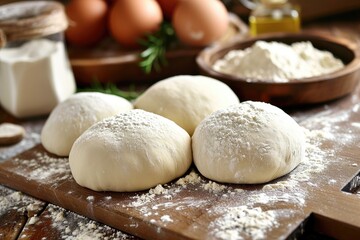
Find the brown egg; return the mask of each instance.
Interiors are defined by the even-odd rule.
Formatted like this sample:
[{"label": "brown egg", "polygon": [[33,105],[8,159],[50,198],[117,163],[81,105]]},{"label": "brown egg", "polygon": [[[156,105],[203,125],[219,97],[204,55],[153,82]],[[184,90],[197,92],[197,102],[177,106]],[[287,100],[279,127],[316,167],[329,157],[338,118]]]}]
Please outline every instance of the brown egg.
[{"label": "brown egg", "polygon": [[181,0],[177,5],[172,19],[172,23],[179,40],[184,43],[191,46],[204,46],[212,43],[221,38],[225,33],[227,29],[229,20],[228,19],[228,13],[223,3],[218,0]]},{"label": "brown egg", "polygon": [[155,31],[158,29],[163,19],[162,11],[158,3],[154,0],[119,0],[115,2],[115,3],[110,12],[109,21],[109,28],[112,35],[119,43],[125,46],[132,47],[138,46],[138,40],[146,35]]},{"label": "brown egg", "polygon": [[102,0],[72,0],[65,6],[66,13],[69,19],[69,26],[65,33],[66,38],[68,42],[75,45],[84,46],[88,46],[92,45],[96,43],[102,39],[106,32],[107,20],[107,16],[108,8],[106,2]]}]

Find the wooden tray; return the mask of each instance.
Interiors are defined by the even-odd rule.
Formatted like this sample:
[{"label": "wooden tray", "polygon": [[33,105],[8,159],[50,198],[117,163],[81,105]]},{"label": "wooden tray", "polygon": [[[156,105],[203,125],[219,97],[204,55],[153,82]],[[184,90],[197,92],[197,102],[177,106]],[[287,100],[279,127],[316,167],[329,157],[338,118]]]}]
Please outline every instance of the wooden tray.
[{"label": "wooden tray", "polygon": [[[81,48],[69,46],[68,51],[70,61],[77,83],[81,86],[88,85],[95,81],[106,83],[108,82],[117,84],[138,83],[151,83],[174,75],[187,74],[197,74],[198,70],[195,60],[197,54],[204,48],[196,47],[197,48],[180,45],[170,50],[166,54],[166,58],[169,63],[158,72],[154,71],[149,74],[144,73],[139,66],[140,59],[139,55],[142,50],[134,50],[123,48],[111,38],[107,38],[94,48]],[[235,36],[239,37],[243,37],[247,34],[248,28],[235,14],[229,14],[230,27],[224,36],[214,45],[221,44],[230,40]]]},{"label": "wooden tray", "polygon": [[71,176],[67,158],[59,158],[49,154],[40,145],[0,164],[0,183],[93,219],[134,235],[147,239],[226,239],[232,234],[237,234],[247,239],[261,238],[274,239],[292,239],[320,234],[339,239],[356,239],[360,234],[360,195],[352,192],[356,192],[360,182],[356,176],[359,172],[360,164],[358,145],[360,138],[360,117],[358,113],[360,106],[359,89],[356,94],[342,103],[337,101],[333,108],[324,107],[322,111],[303,119],[300,115],[293,115],[301,125],[313,131],[308,132],[308,143],[307,160],[288,175],[265,185],[231,185],[217,184],[201,177],[198,182],[182,185],[175,181],[149,191],[130,193],[95,192],[77,185]]}]

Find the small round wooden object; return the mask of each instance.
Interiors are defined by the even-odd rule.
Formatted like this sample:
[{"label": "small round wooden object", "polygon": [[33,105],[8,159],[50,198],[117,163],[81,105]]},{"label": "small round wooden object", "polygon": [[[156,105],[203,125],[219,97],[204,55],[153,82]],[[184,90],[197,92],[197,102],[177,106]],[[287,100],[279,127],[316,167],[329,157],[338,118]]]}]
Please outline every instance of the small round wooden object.
[{"label": "small round wooden object", "polygon": [[23,127],[22,126],[10,123],[2,123],[4,124],[0,124],[0,145],[9,145],[14,144],[22,140],[25,134],[25,131]]},{"label": "small round wooden object", "polygon": [[[205,49],[197,56],[197,63],[201,73],[208,76],[215,78],[224,82],[231,87],[241,100],[250,100],[267,102],[279,106],[287,106],[311,104],[320,103],[339,98],[352,92],[357,85],[360,79],[360,55],[359,48],[354,44],[345,39],[313,34],[302,33],[300,34],[272,34],[244,40],[234,41],[228,44]],[[281,43],[291,44],[295,42],[310,41],[317,49],[329,51],[336,57],[342,60],[345,65],[344,68],[335,72],[315,77],[300,79],[293,79],[288,82],[280,83],[247,79],[215,71],[212,67],[215,61],[221,58],[228,52],[235,49],[243,49],[251,47],[257,40],[283,42]]]}]

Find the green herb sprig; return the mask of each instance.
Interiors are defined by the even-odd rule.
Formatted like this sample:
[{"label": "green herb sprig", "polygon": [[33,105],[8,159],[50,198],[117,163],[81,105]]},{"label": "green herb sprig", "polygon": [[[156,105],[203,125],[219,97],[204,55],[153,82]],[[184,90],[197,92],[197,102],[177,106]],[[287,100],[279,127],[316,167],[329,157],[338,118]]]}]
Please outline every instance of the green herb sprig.
[{"label": "green herb sprig", "polygon": [[141,59],[142,59],[139,65],[143,70],[147,74],[151,73],[154,68],[158,72],[162,67],[167,65],[166,55],[166,51],[173,46],[177,42],[177,38],[174,30],[170,22],[163,21],[158,31],[152,34],[146,36],[146,38],[139,40],[139,44],[145,48],[140,54]]},{"label": "green herb sprig", "polygon": [[122,97],[130,101],[135,99],[142,93],[140,92],[135,90],[135,86],[134,85],[130,85],[128,90],[127,91],[121,90],[113,83],[109,83],[103,84],[97,81],[96,81],[92,83],[90,87],[82,88],[78,88],[77,91],[80,92],[98,92],[110,94]]}]

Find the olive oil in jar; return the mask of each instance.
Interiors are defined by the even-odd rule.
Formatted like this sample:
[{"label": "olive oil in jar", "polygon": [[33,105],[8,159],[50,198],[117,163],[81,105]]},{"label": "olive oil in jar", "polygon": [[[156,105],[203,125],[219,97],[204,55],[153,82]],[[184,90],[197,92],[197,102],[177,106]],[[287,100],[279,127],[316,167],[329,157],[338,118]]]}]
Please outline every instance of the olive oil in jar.
[{"label": "olive oil in jar", "polygon": [[300,16],[299,9],[292,4],[286,0],[261,0],[257,7],[253,11],[249,19],[250,29],[251,36],[255,36],[260,34],[278,32],[282,32],[295,33],[301,30]]}]

